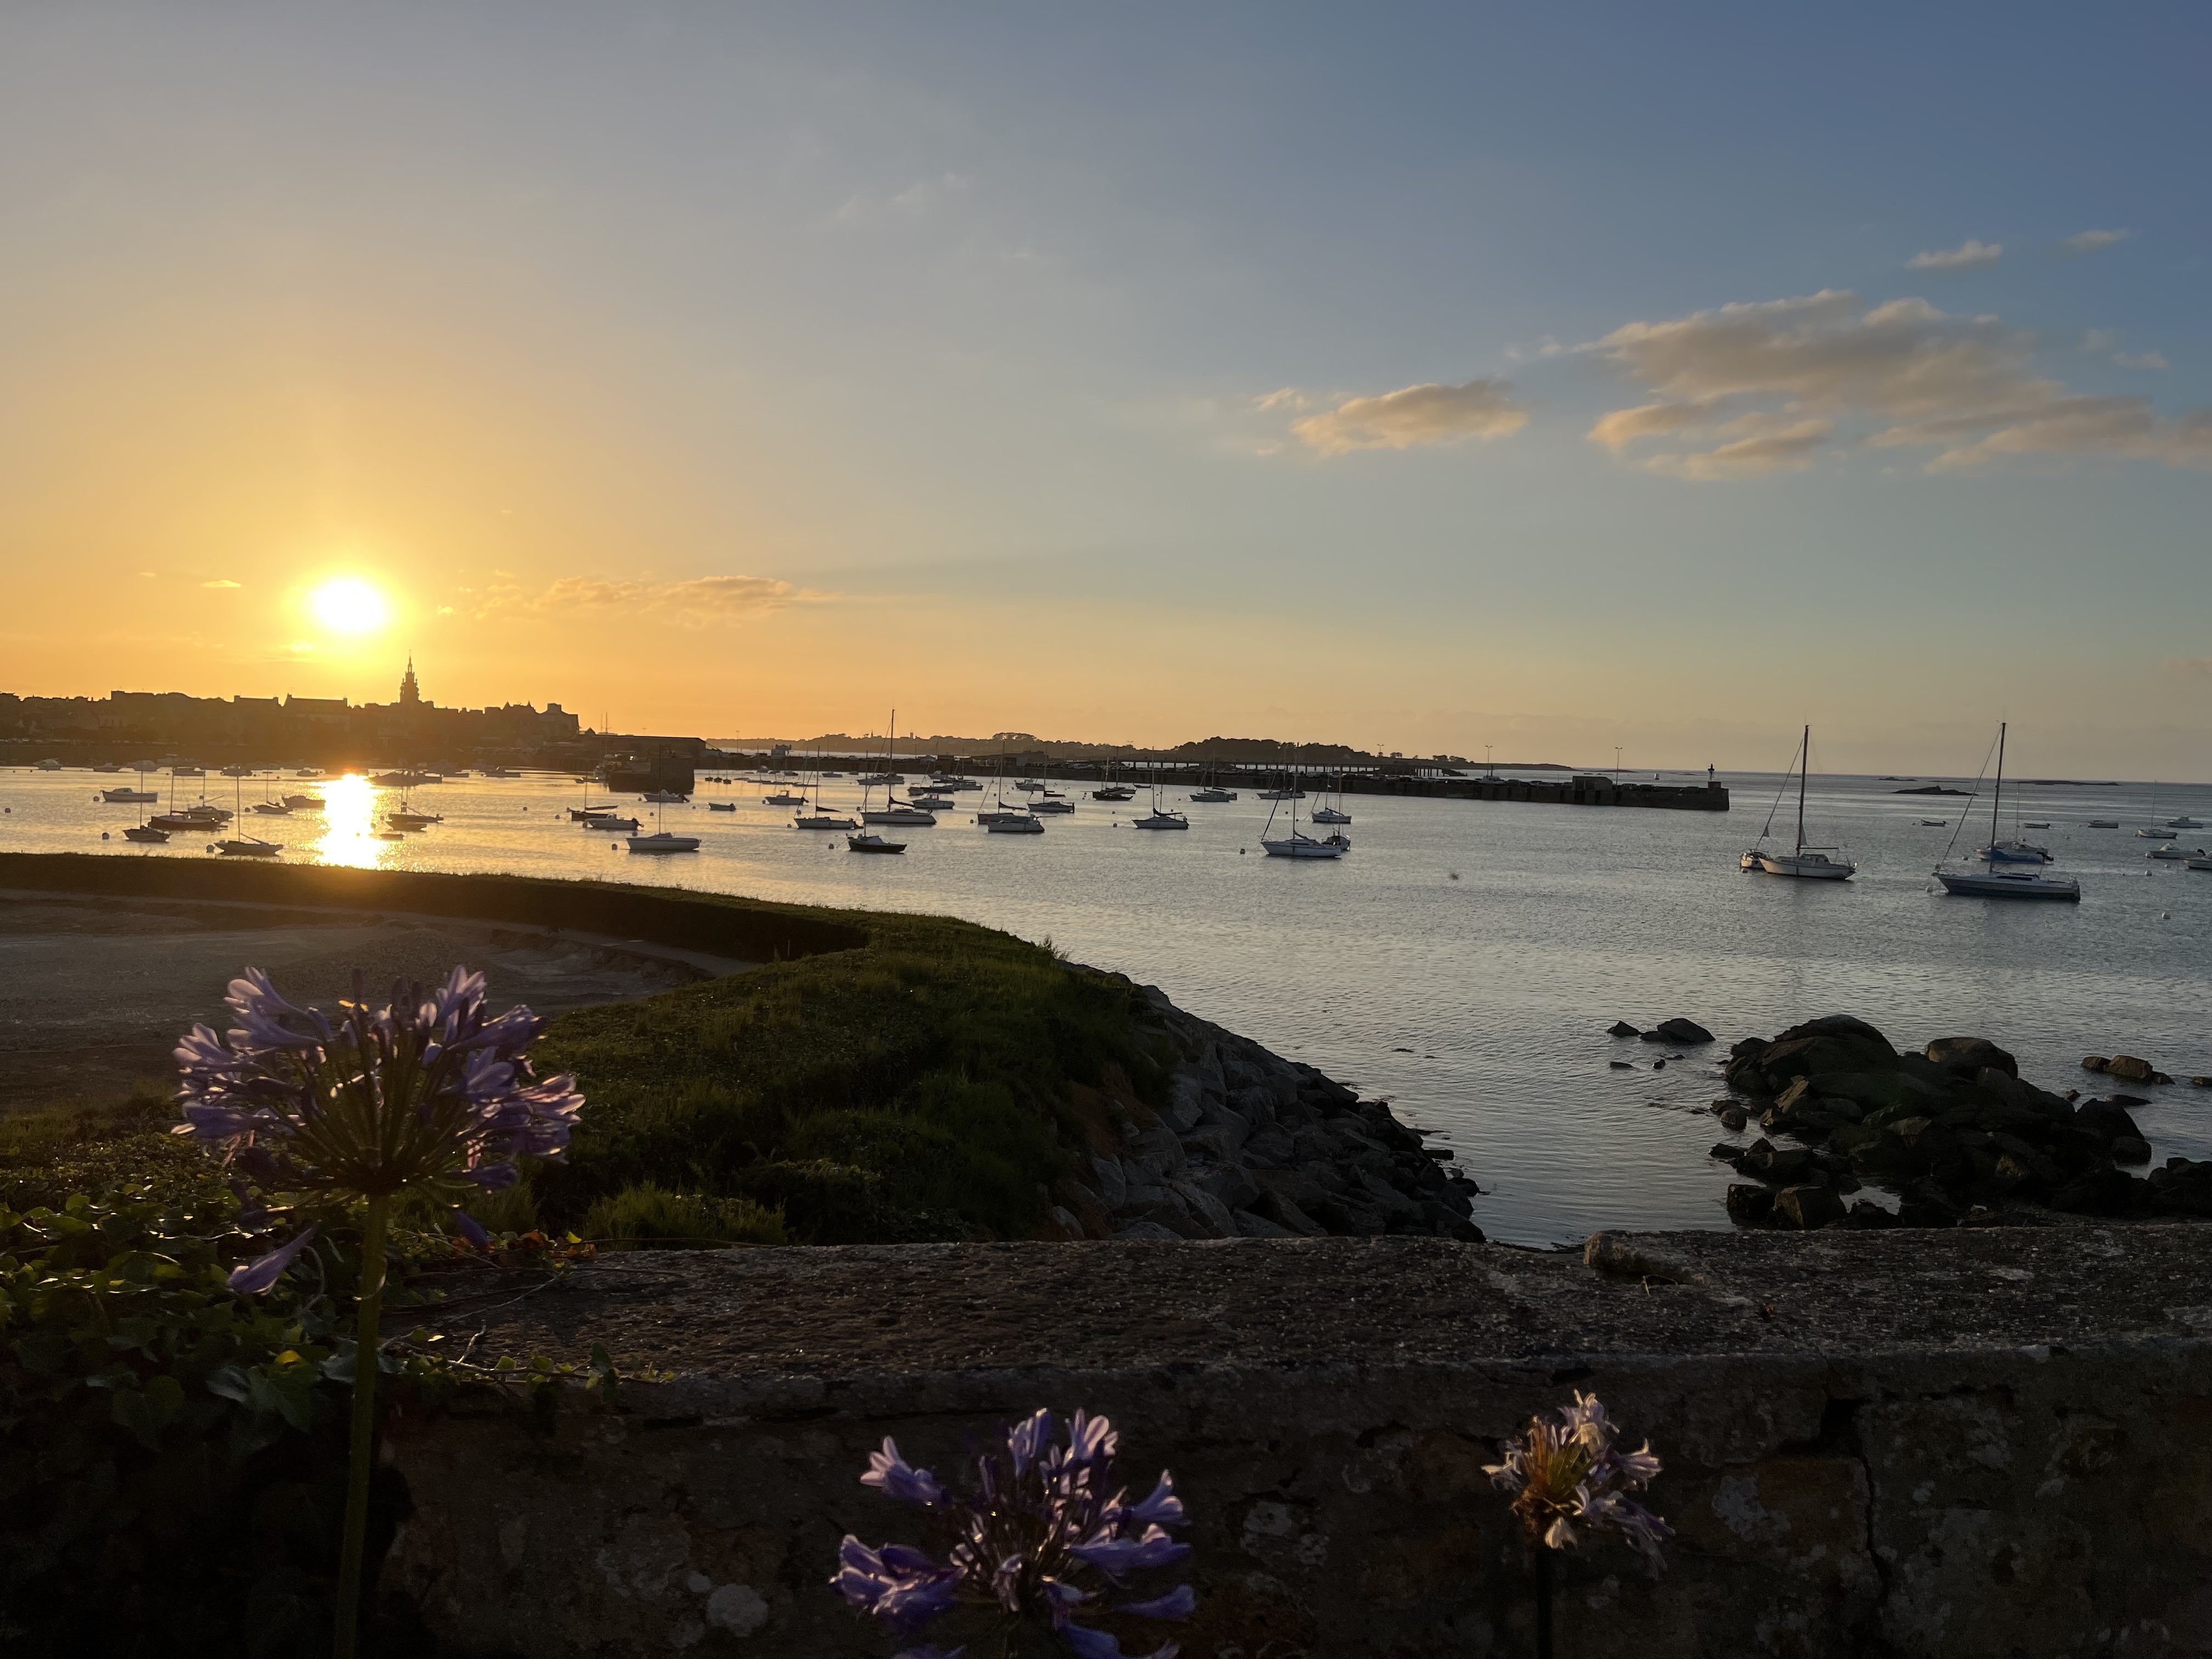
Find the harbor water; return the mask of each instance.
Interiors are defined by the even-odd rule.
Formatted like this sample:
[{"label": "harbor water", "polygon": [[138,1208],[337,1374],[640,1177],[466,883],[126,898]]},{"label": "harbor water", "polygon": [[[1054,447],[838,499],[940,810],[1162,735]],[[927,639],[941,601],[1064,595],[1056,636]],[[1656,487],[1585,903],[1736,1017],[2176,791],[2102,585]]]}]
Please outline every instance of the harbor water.
[{"label": "harbor water", "polygon": [[[2185,814],[2212,822],[2212,787],[2021,786],[2020,813],[2083,889],[2080,905],[2007,903],[1941,896],[1929,877],[1968,806],[1962,798],[1895,793],[1925,781],[1814,776],[1808,812],[1823,841],[1842,840],[1861,870],[1850,883],[1798,881],[1741,872],[1737,857],[1758,834],[1780,779],[1737,774],[1729,814],[1357,796],[1350,798],[1352,854],[1338,862],[1272,860],[1259,847],[1268,803],[1189,804],[1177,788],[1163,803],[1190,816],[1188,832],[1130,829],[1148,803],[1080,803],[1037,836],[988,836],[972,821],[981,796],[965,793],[935,828],[884,832],[909,843],[902,857],[853,857],[839,835],[793,830],[790,810],[759,805],[769,784],[702,785],[692,803],[665,809],[665,828],[702,838],[699,852],[647,859],[568,820],[582,787],[563,776],[455,780],[416,790],[413,804],[443,821],[400,842],[372,834],[388,795],[362,781],[246,781],[243,795],[309,787],[329,803],[325,812],[240,819],[240,829],[286,844],[285,860],[629,880],[823,904],[951,914],[1003,928],[1164,989],[1178,1005],[1391,1101],[1403,1118],[1450,1145],[1483,1188],[1474,1218],[1493,1238],[1534,1244],[1577,1240],[1596,1228],[1722,1227],[1728,1169],[1706,1157],[1719,1128],[1709,1113],[1729,1042],[1837,1011],[1873,1020],[1902,1048],[1947,1035],[1987,1036],[2014,1053],[2029,1079],[2056,1090],[2089,1086],[2083,1054],[2138,1054],[2180,1079],[2134,1110],[2159,1155],[2212,1156],[2212,1093],[2185,1080],[2212,1070],[2212,874],[2151,859],[2136,828]],[[75,771],[0,773],[0,848],[210,860],[205,837],[182,831],[160,848],[123,841],[139,808],[94,803],[94,791],[135,780]],[[1676,1014],[1703,1023],[1720,1041],[1685,1051],[1606,1036],[1617,1018],[1644,1027]],[[233,782],[211,776],[180,787],[229,805]],[[858,805],[850,779],[827,785],[832,811]],[[1960,854],[1987,841],[1987,817],[1958,835]],[[1776,830],[1794,832],[1794,789]],[[2189,830],[2184,846],[2212,845],[2212,830]],[[651,805],[624,804],[652,829]]]}]

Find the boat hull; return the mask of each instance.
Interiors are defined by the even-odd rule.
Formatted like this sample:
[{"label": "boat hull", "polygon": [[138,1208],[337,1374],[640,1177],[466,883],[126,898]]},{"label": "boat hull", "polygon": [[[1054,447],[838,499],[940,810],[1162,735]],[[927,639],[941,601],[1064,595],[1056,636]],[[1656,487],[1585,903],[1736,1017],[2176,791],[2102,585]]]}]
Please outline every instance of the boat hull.
[{"label": "boat hull", "polygon": [[1758,860],[1759,868],[1768,874],[1802,878],[1832,880],[1848,879],[1856,873],[1856,865],[1832,860],[1819,855],[1760,854]]},{"label": "boat hull", "polygon": [[2026,901],[2080,902],[2079,884],[2071,880],[2026,872],[2008,873],[1993,870],[1986,873],[1936,872],[1937,878],[1952,895]]},{"label": "boat hull", "polygon": [[1286,839],[1262,839],[1262,848],[1267,856],[1299,860],[1333,860],[1343,858],[1349,850],[1349,843],[1338,839],[1317,840],[1300,836]]}]

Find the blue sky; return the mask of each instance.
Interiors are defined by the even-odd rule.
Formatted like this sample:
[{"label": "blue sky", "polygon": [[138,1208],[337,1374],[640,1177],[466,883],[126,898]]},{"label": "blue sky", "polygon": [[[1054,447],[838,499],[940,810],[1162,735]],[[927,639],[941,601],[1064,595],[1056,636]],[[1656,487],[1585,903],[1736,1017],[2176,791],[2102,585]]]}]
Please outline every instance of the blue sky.
[{"label": "blue sky", "polygon": [[[2202,8],[984,7],[459,7],[67,8],[0,16],[0,550],[64,627],[18,628],[10,654],[40,689],[106,690],[128,662],[179,690],[386,692],[387,658],[411,643],[447,702],[550,696],[676,729],[793,732],[877,722],[895,701],[923,731],[1021,729],[1151,742],[1234,731],[1468,752],[1762,764],[1809,718],[1832,763],[1881,770],[1972,765],[1997,717],[2018,721],[2040,768],[2212,776],[2212,611],[2203,525],[2212,457],[2204,190],[2212,27]],[[390,586],[398,618],[386,638],[325,640],[299,621],[314,580],[358,569]]]}]

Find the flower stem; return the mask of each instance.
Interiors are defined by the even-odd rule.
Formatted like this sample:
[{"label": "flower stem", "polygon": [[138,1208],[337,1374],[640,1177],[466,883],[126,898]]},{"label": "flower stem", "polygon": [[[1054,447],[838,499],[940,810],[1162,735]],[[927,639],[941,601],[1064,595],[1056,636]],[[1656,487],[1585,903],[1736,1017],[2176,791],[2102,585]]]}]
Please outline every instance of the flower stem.
[{"label": "flower stem", "polygon": [[1553,1550],[1540,1544],[1537,1548],[1535,1567],[1536,1604],[1536,1659],[1553,1659]]},{"label": "flower stem", "polygon": [[385,1285],[385,1243],[388,1196],[369,1197],[362,1228],[362,1278],[356,1351],[348,1492],[341,1553],[332,1659],[354,1659],[356,1650],[375,1427],[375,1396],[381,1298]]}]

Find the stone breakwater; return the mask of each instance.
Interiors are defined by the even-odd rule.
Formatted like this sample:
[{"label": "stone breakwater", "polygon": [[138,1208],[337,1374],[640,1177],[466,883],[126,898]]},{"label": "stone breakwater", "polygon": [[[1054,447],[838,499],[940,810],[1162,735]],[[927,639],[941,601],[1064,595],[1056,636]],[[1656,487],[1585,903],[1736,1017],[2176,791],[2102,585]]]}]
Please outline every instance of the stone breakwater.
[{"label": "stone breakwater", "polygon": [[[1917,1053],[1899,1053],[1876,1028],[1849,1016],[1833,1015],[1734,1046],[1724,1078],[1743,1099],[1715,1102],[1712,1109],[1731,1130],[1745,1130],[1754,1115],[1762,1128],[1801,1144],[1784,1147],[1763,1136],[1747,1146],[1722,1142],[1711,1153],[1754,1180],[1728,1190],[1729,1213],[1741,1224],[1802,1229],[1833,1225],[1942,1227],[1968,1221],[2037,1223],[2057,1213],[2111,1217],[2212,1216],[2212,1163],[2175,1158],[2142,1176],[2130,1171],[2149,1163],[2153,1152],[2127,1108],[2144,1101],[2119,1092],[2085,1101],[2075,1090],[2061,1096],[2021,1079],[2014,1057],[1984,1038],[1940,1037]],[[2145,1060],[2089,1056],[2085,1069],[2150,1083],[2172,1082]],[[1864,1182],[1881,1182],[1900,1195],[1895,1213],[1867,1200],[1844,1201]]]},{"label": "stone breakwater", "polygon": [[1170,1096],[1157,1112],[1125,1088],[1080,1091],[1090,1143],[1087,1175],[1063,1179],[1054,1190],[1054,1222],[1066,1238],[1176,1239],[1404,1235],[1482,1240],[1468,1215],[1474,1180],[1442,1167],[1450,1154],[1431,1151],[1381,1102],[1362,1101],[1351,1087],[1177,1008],[1157,988],[1139,988],[1152,1010],[1146,1034],[1171,1052]]}]

